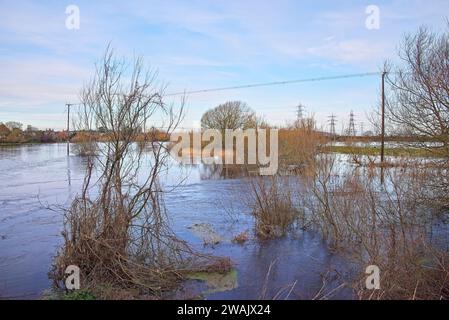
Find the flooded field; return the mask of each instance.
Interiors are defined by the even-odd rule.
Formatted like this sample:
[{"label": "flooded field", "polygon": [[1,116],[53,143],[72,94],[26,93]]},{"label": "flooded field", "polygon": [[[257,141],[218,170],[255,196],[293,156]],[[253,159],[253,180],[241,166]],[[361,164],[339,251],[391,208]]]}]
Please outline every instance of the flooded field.
[{"label": "flooded field", "polygon": [[[339,256],[330,252],[320,236],[304,230],[276,240],[254,241],[252,218],[243,198],[246,186],[244,179],[214,179],[209,177],[208,170],[202,166],[180,167],[174,164],[163,177],[166,188],[182,183],[166,195],[165,201],[172,229],[181,238],[200,251],[230,257],[236,269],[229,278],[213,281],[189,280],[172,297],[201,297],[209,299],[243,299],[272,298],[287,291],[289,299],[312,299],[323,285],[323,279],[327,282],[327,291],[338,287],[351,272],[351,266]],[[73,155],[66,157],[66,144],[45,144],[41,145],[0,146],[0,298],[42,299],[43,292],[52,286],[48,276],[52,259],[62,242],[63,213],[58,207],[66,207],[75,194],[80,191],[84,172],[84,159]],[[231,241],[236,235],[247,230],[250,239],[242,245]],[[348,288],[337,290],[332,297],[351,298],[353,293]],[[211,237],[215,240],[207,244]]]}]

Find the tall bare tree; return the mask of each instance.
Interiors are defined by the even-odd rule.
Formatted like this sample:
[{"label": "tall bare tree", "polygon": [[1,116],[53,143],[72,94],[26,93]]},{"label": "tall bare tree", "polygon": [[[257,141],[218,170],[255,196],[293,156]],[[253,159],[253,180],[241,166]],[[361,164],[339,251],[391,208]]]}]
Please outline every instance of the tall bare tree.
[{"label": "tall bare tree", "polygon": [[81,194],[77,196],[66,213],[64,237],[65,243],[56,259],[53,277],[57,282],[63,279],[65,267],[70,263],[80,267],[85,283],[97,285],[107,283],[112,286],[131,287],[156,293],[171,283],[169,279],[178,276],[177,270],[183,252],[190,250],[174,237],[167,226],[163,201],[163,188],[159,180],[160,172],[166,168],[169,153],[164,143],[157,140],[151,131],[145,135],[147,147],[139,147],[135,141],[145,123],[153,125],[162,120],[166,136],[175,130],[183,116],[183,99],[179,108],[175,108],[173,103],[167,103],[164,94],[164,86],[158,84],[155,71],[145,68],[141,57],[129,64],[123,59],[116,58],[112,49],[108,48],[103,58],[97,66],[95,76],[83,89],[81,95],[82,106],[77,117],[77,129],[90,133],[101,127],[106,133],[101,142],[91,138],[97,152],[88,154],[87,169]]},{"label": "tall bare tree", "polygon": [[[398,66],[388,67],[388,81],[392,91],[387,100],[387,120],[401,133],[413,136],[418,140],[424,140],[420,146],[449,158],[449,20],[443,33],[438,34],[425,27],[421,27],[416,33],[405,36],[400,46],[399,55],[401,62]],[[437,144],[426,143],[429,139]]]},{"label": "tall bare tree", "polygon": [[399,55],[402,63],[396,66],[387,65],[388,79],[390,86],[391,92],[388,96],[386,104],[386,118],[388,123],[392,125],[395,131],[413,137],[413,147],[417,146],[430,152],[439,158],[438,162],[434,159],[433,163],[439,167],[432,170],[433,178],[427,180],[426,184],[431,190],[432,203],[436,204],[435,200],[439,200],[443,206],[449,205],[449,180],[448,176],[449,164],[449,20],[441,33],[436,33],[425,27],[420,27],[416,33],[405,36],[400,46]]},{"label": "tall bare tree", "polygon": [[251,127],[255,127],[257,121],[255,113],[247,104],[241,101],[229,101],[205,112],[201,119],[201,127],[204,129],[215,129],[223,131],[226,129],[245,129]]}]

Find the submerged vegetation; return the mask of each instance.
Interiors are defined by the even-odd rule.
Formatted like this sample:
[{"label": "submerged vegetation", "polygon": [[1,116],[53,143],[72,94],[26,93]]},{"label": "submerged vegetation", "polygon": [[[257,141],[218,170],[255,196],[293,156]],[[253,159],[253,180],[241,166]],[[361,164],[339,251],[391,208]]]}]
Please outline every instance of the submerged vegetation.
[{"label": "submerged vegetation", "polygon": [[291,191],[286,185],[282,183],[282,178],[276,176],[266,178],[249,178],[251,200],[250,203],[255,222],[255,231],[258,236],[262,238],[275,238],[285,235],[299,217],[299,210],[293,204],[293,199]]},{"label": "submerged vegetation", "polygon": [[[267,178],[257,177],[249,177],[252,203],[256,234],[264,238],[283,236],[290,230],[299,228],[319,233],[326,241],[330,249],[345,257],[351,263],[356,265],[360,273],[359,277],[343,279],[344,285],[352,287],[356,295],[362,299],[447,299],[449,290],[449,254],[442,246],[437,232],[438,222],[447,214],[446,207],[448,198],[444,190],[434,187],[448,182],[447,167],[423,162],[418,165],[416,159],[411,157],[409,161],[403,159],[395,167],[383,168],[372,166],[361,166],[357,163],[342,166],[337,160],[337,154],[315,153],[314,162],[302,171]],[[365,268],[370,265],[377,265],[382,272],[381,289],[373,291],[365,288]],[[381,175],[385,176],[381,182]]]}]

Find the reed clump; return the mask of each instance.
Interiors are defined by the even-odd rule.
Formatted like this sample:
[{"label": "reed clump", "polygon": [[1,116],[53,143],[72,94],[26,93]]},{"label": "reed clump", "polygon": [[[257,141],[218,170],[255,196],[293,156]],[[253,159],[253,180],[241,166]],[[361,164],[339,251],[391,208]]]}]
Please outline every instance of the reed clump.
[{"label": "reed clump", "polygon": [[77,155],[82,156],[89,156],[93,155],[98,151],[97,149],[96,138],[94,135],[87,132],[79,132],[71,139],[72,145],[72,152]]},{"label": "reed clump", "polygon": [[324,135],[317,129],[315,118],[311,117],[296,122],[292,125],[279,129],[279,159],[281,170],[296,174],[301,174],[303,175],[313,171],[315,160],[315,156],[320,153],[323,147],[330,139]]},{"label": "reed clump", "polygon": [[251,191],[252,214],[255,220],[255,230],[257,235],[262,238],[275,238],[285,235],[292,225],[298,220],[299,212],[293,203],[292,195],[289,189],[282,187],[282,177],[275,176],[265,178],[261,177],[254,177],[249,179]]}]

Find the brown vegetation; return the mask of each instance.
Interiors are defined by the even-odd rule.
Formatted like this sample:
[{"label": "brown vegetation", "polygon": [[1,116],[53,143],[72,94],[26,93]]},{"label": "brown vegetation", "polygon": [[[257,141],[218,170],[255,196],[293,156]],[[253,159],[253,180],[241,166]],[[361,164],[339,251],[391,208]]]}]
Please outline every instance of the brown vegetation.
[{"label": "brown vegetation", "polygon": [[281,169],[288,170],[304,171],[305,169],[310,170],[314,167],[315,157],[321,150],[323,146],[330,140],[317,130],[315,121],[313,117],[309,118],[303,119],[293,125],[279,130],[279,160]]},{"label": "brown vegetation", "polygon": [[50,129],[44,130],[39,130],[30,126],[26,130],[22,130],[23,125],[18,122],[7,122],[6,124],[0,123],[0,143],[16,144],[27,143],[42,143],[63,142],[67,140],[67,133],[63,131],[55,131]]},{"label": "brown vegetation", "polygon": [[273,238],[282,236],[286,233],[299,216],[299,211],[293,204],[293,200],[290,188],[285,188],[285,183],[280,176],[271,176],[266,178],[262,177],[253,177],[248,180],[251,192],[250,197],[252,211],[255,221],[255,230],[257,235],[263,238]]},{"label": "brown vegetation", "polygon": [[[434,222],[445,212],[441,205],[445,195],[445,189],[441,189],[441,184],[428,183],[445,176],[447,168],[438,164],[438,161],[427,161],[409,157],[402,157],[396,165],[381,168],[385,178],[382,184],[380,177],[381,169],[364,160],[358,155],[357,160],[358,166],[342,166],[336,162],[336,155],[321,152],[320,143],[312,130],[302,136],[304,145],[318,146],[308,149],[292,149],[290,155],[299,159],[308,159],[300,172],[288,172],[290,177],[276,176],[263,179],[250,178],[253,213],[255,217],[255,229],[259,236],[266,237],[286,234],[276,230],[288,230],[287,226],[294,226],[293,221],[297,221],[296,226],[317,231],[326,239],[331,249],[335,250],[360,267],[360,281],[352,279],[356,294],[362,299],[447,299],[449,290],[449,254],[438,247],[431,236]],[[379,266],[381,273],[381,289],[372,291],[365,288],[365,267],[373,264]]]},{"label": "brown vegetation", "polygon": [[[131,72],[132,76],[128,85],[123,75],[129,71],[125,62],[114,57],[112,50],[108,49],[103,60],[99,65],[95,76],[82,92],[82,108],[78,116],[77,132],[92,132],[92,126],[100,126],[106,131],[109,138],[101,144],[88,134],[83,137],[97,152],[87,154],[87,167],[82,190],[65,213],[64,244],[55,259],[51,275],[57,287],[61,286],[65,276],[65,268],[69,265],[77,265],[81,271],[81,281],[84,289],[89,289],[97,298],[107,297],[105,291],[133,292],[135,297],[160,296],[167,290],[172,289],[187,272],[209,266],[213,269],[225,269],[225,263],[193,252],[186,243],[177,239],[168,226],[163,197],[164,191],[159,182],[160,172],[165,169],[168,153],[164,143],[151,139],[147,142],[152,145],[148,152],[136,146],[135,141],[143,124],[151,120],[151,115],[158,112],[165,115],[168,122],[166,136],[175,130],[182,116],[182,106],[177,110],[165,103],[163,91],[156,89],[154,73],[144,70],[141,59],[135,60]],[[117,92],[129,87],[127,94]]]},{"label": "brown vegetation", "polygon": [[248,232],[248,230],[245,231],[240,233],[235,236],[232,241],[235,243],[240,244],[242,244],[248,241],[249,237]]}]

